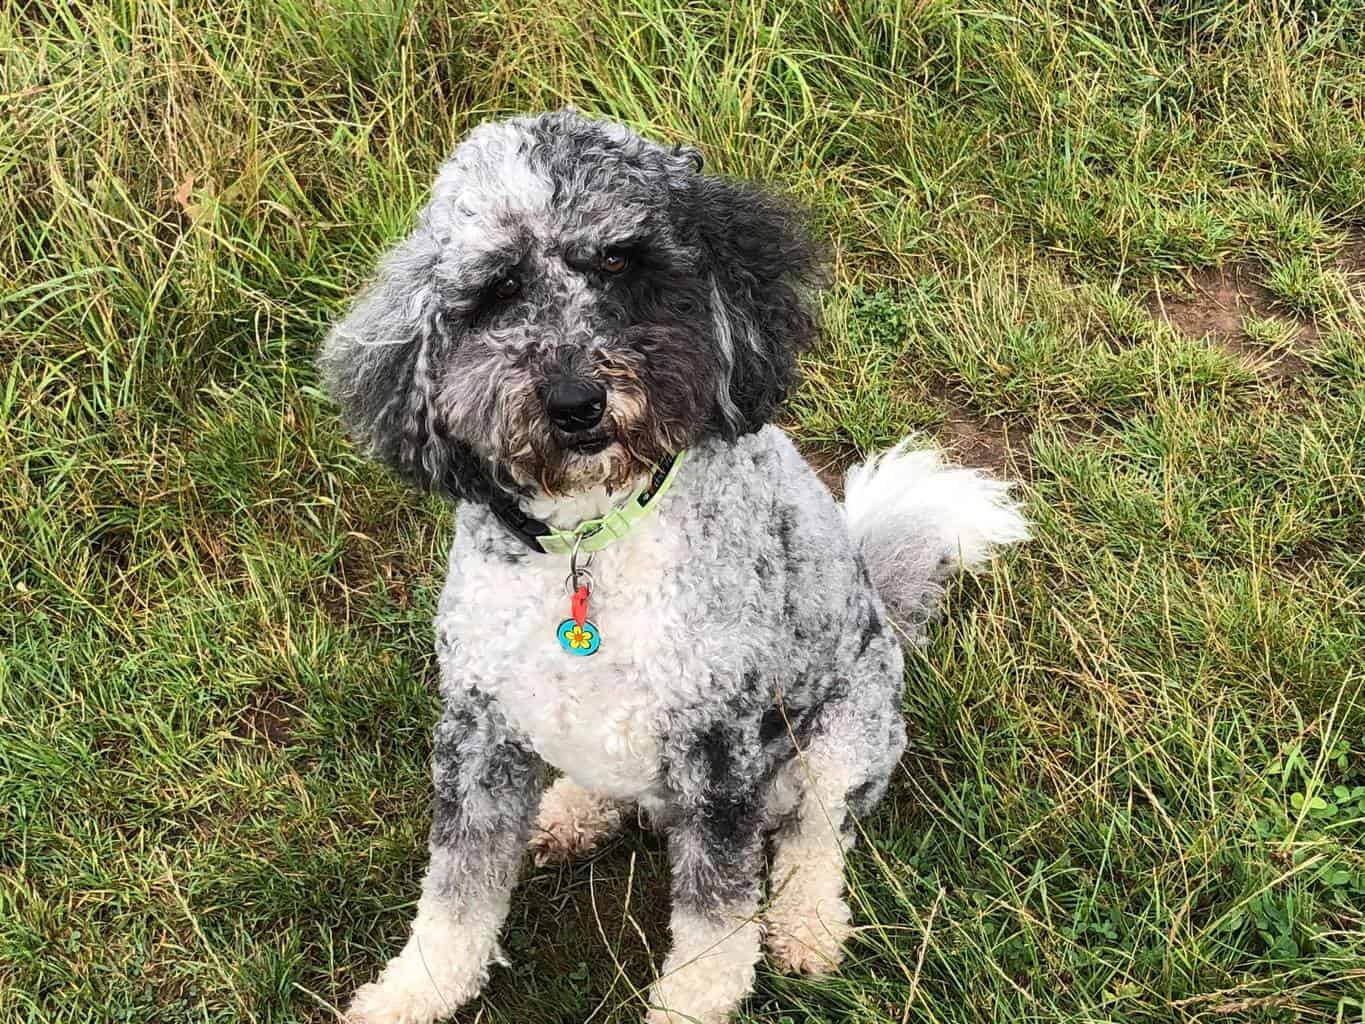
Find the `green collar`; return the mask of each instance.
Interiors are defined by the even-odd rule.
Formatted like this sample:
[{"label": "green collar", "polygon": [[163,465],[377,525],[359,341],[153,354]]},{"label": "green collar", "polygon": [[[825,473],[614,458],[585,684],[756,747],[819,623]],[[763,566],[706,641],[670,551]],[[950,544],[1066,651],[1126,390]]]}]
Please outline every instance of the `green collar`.
[{"label": "green collar", "polygon": [[658,467],[652,477],[631,498],[599,517],[583,521],[571,529],[560,529],[526,515],[511,498],[490,502],[490,509],[499,521],[532,550],[549,554],[570,555],[575,549],[584,554],[600,550],[624,536],[638,523],[654,511],[663,495],[667,492],[685,455],[685,451],[677,453],[666,465]]}]

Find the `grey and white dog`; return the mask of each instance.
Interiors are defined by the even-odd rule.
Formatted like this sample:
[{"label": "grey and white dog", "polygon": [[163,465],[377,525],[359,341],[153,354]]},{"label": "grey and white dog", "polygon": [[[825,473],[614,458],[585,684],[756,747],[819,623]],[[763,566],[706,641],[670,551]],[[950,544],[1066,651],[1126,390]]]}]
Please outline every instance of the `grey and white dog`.
[{"label": "grey and white dog", "polygon": [[[620,126],[567,111],[479,126],[444,164],[413,232],[382,260],[376,280],[325,340],[320,366],[350,428],[374,455],[416,486],[458,502],[455,539],[435,625],[444,712],[436,729],[430,862],[408,943],[346,1011],[354,1024],[432,1022],[476,996],[485,981],[528,843],[540,860],[586,851],[616,830],[632,806],[666,834],[672,867],[672,948],[649,995],[648,1022],[724,1022],[751,988],[763,941],[779,968],[812,973],[833,968],[852,924],[843,893],[843,859],[855,836],[854,822],[878,804],[903,748],[901,640],[919,641],[951,572],[984,564],[996,547],[1025,538],[1026,526],[1005,484],[903,445],[851,472],[841,508],[771,419],[794,382],[796,355],[815,341],[822,252],[793,206],[759,189],[703,173],[696,151],[655,144]],[[560,641],[570,606],[567,557],[536,550],[525,524],[570,529],[635,497],[672,464],[671,487],[591,564],[590,614],[601,643],[588,658]]]}]

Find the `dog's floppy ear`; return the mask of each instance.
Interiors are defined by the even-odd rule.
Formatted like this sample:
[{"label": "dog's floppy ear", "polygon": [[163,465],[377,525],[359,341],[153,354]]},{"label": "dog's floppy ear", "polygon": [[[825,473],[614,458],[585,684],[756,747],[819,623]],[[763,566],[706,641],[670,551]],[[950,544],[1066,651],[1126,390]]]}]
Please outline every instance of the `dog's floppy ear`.
[{"label": "dog's floppy ear", "polygon": [[452,499],[485,499],[493,488],[490,476],[468,444],[447,438],[434,406],[435,376],[455,341],[455,329],[444,315],[434,272],[441,248],[423,222],[410,237],[397,245],[381,260],[375,280],[355,301],[325,339],[318,360],[324,383],[341,408],[343,422],[367,450],[411,485]]},{"label": "dog's floppy ear", "polygon": [[770,420],[797,379],[796,355],[816,342],[820,331],[814,293],[825,279],[825,254],[808,229],[805,214],[795,204],[752,185],[697,174],[689,181],[687,207],[690,226],[699,233],[711,281],[711,312],[714,340],[729,371],[729,387],[722,390],[719,412],[722,432],[731,438],[757,429]]}]

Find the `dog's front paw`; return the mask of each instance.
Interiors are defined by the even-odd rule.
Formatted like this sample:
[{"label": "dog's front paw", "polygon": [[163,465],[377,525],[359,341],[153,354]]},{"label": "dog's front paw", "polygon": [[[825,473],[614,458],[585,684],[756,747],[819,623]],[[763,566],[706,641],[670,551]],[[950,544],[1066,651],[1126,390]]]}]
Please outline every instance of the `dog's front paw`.
[{"label": "dog's front paw", "polygon": [[817,913],[812,907],[803,912],[795,907],[773,907],[766,916],[766,944],[776,966],[785,973],[817,975],[831,973],[837,969],[844,956],[844,944],[853,932],[848,907],[841,899],[835,907],[822,902],[821,908],[826,913]]},{"label": "dog's front paw", "polygon": [[727,1024],[731,1016],[729,1013],[712,1013],[699,1016],[691,1013],[676,1012],[660,1009],[651,1009],[644,1019],[644,1024]]},{"label": "dog's front paw", "polygon": [[709,993],[696,994],[679,993],[677,985],[667,987],[657,984],[651,994],[651,1002],[663,1004],[652,1006],[646,1013],[643,1024],[728,1024],[738,1001],[722,1006],[711,1005]]},{"label": "dog's front paw", "polygon": [[[470,963],[485,963],[490,957],[481,956],[481,949],[472,956],[467,936],[453,928],[441,932],[419,917],[413,936],[400,954],[389,962],[377,980],[358,989],[342,1018],[348,1024],[428,1024],[451,1015],[461,1006],[477,996],[487,975],[486,968],[470,969]],[[498,955],[494,944],[492,956]]]},{"label": "dog's front paw", "polygon": [[566,778],[560,778],[544,795],[528,844],[536,865],[566,860],[589,852],[618,830],[622,823],[622,809],[617,803],[586,790]]},{"label": "dog's front paw", "polygon": [[675,908],[671,921],[674,944],[649,994],[645,1024],[727,1024],[744,997],[752,991],[760,948],[760,926],[755,917],[737,918],[726,913],[698,914]]},{"label": "dog's front paw", "polygon": [[357,990],[343,1017],[344,1024],[430,1024],[448,1011],[433,1005],[432,1000],[421,995],[401,990],[400,986],[388,983],[382,980],[366,984]]}]

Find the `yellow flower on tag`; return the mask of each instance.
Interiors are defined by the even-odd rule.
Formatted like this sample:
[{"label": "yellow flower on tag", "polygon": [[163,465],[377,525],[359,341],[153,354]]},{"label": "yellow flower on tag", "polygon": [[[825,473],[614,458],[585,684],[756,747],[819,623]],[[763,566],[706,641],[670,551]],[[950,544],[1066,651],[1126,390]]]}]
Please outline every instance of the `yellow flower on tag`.
[{"label": "yellow flower on tag", "polygon": [[572,649],[586,649],[591,646],[594,636],[591,630],[575,624],[568,632],[564,634],[564,638]]}]

